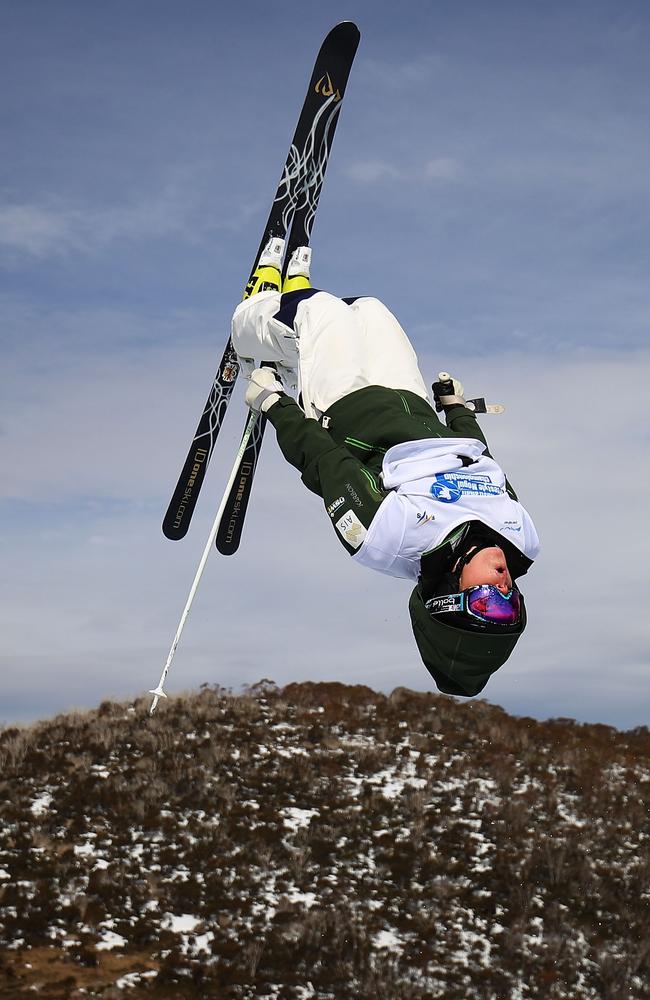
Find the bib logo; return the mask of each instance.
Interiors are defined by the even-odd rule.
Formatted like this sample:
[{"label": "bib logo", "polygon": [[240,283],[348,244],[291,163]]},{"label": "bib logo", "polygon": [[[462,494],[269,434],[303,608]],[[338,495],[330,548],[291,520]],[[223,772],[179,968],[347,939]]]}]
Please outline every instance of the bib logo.
[{"label": "bib logo", "polygon": [[498,496],[504,492],[502,488],[492,484],[488,476],[472,476],[465,474],[452,472],[444,474],[437,474],[435,480],[430,489],[431,493],[435,499],[443,503],[454,503],[459,501],[463,495],[470,496]]}]

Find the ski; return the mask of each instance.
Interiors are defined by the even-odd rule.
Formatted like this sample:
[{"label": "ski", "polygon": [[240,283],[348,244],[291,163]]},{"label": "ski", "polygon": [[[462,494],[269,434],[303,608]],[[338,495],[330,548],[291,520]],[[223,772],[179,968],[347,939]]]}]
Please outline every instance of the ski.
[{"label": "ski", "polygon": [[[334,27],[325,38],[317,56],[305,99],[260,244],[251,269],[251,277],[256,268],[260,255],[272,237],[286,237],[299,204],[310,230],[327,161],[327,156],[348,78],[360,37],[358,27],[351,22],[342,22]],[[170,503],[163,521],[163,533],[171,540],[181,539],[187,533],[215,444],[239,371],[237,356],[229,338]],[[261,442],[262,427],[253,436]]]}]

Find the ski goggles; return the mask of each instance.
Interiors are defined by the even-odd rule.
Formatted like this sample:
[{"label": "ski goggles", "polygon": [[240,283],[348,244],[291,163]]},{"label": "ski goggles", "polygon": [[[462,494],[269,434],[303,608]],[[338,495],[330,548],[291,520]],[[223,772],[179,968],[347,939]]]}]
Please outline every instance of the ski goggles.
[{"label": "ski goggles", "polygon": [[520,592],[514,587],[505,595],[493,585],[479,585],[459,593],[433,597],[425,602],[426,609],[432,615],[451,613],[460,613],[486,625],[509,626],[517,625],[521,619],[522,604]]}]

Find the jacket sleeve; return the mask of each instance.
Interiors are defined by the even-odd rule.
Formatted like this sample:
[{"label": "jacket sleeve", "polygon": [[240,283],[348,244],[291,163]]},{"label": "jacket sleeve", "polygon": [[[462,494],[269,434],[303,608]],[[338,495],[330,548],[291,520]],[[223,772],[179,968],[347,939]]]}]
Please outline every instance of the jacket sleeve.
[{"label": "jacket sleeve", "polygon": [[290,396],[285,395],[267,412],[267,417],[275,428],[279,446],[286,460],[300,471],[304,485],[317,495],[323,496],[319,472],[320,460],[338,450],[348,452],[337,445],[327,431],[323,429],[317,421],[311,418],[306,418],[298,405]]},{"label": "jacket sleeve", "polygon": [[489,447],[487,441],[474,412],[461,404],[458,404],[445,409],[445,418],[447,426],[452,431],[465,437],[474,438],[479,440]]},{"label": "jacket sleeve", "polygon": [[303,483],[312,491],[323,499],[327,513],[340,541],[349,553],[353,554],[361,543],[361,537],[356,536],[350,541],[349,522],[359,523],[367,530],[387,494],[381,487],[372,473],[343,445],[339,445],[314,419],[306,418],[294,400],[283,395],[267,412],[268,419],[274,426],[280,448],[286,460],[300,471]]},{"label": "jacket sleeve", "polygon": [[[486,446],[488,456],[492,458],[487,440],[478,423],[475,413],[463,405],[458,404],[445,409],[445,417],[448,428],[467,437],[475,438],[483,442]],[[510,483],[506,478],[506,488],[509,496],[514,500],[518,500],[516,492]]]}]

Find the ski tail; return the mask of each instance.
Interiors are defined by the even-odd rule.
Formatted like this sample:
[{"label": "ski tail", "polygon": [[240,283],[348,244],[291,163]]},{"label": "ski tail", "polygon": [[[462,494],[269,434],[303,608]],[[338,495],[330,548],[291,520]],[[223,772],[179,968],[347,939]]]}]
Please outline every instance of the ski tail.
[{"label": "ski tail", "polygon": [[[297,125],[250,275],[256,270],[260,255],[270,239],[274,237],[286,238],[295,215],[305,212],[313,223],[328,155],[348,77],[360,39],[359,29],[351,22],[341,22],[329,32],[319,50]],[[183,538],[188,530],[239,371],[238,359],[229,338],[162,525],[163,532],[171,541]]]}]

